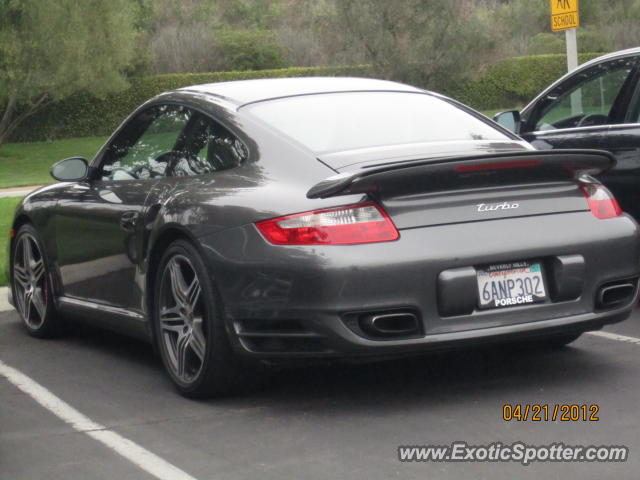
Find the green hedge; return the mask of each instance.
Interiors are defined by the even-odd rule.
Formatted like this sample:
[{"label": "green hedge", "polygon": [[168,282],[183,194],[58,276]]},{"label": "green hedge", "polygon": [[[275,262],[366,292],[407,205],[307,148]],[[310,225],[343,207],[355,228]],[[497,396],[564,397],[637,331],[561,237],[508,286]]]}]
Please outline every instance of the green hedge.
[{"label": "green hedge", "polygon": [[108,135],[135,108],[148,99],[162,92],[191,85],[245,79],[312,76],[372,76],[371,68],[365,65],[345,67],[301,67],[269,70],[249,71],[235,71],[193,74],[172,74],[134,78],[129,79],[130,86],[126,90],[97,99],[89,93],[81,93],[48,106],[23,123],[13,136],[11,141],[33,141],[75,137]]},{"label": "green hedge", "polygon": [[[452,87],[446,94],[479,110],[525,105],[550,84],[567,72],[566,55],[550,54],[506,59],[488,68],[486,72],[478,78]],[[588,53],[578,55],[580,64],[602,55],[598,53]]]},{"label": "green hedge", "polygon": [[[370,77],[376,75],[370,66],[362,65],[347,67],[328,67],[290,68],[270,70],[221,72],[196,74],[171,74],[130,79],[130,87],[123,91],[99,99],[86,92],[50,105],[26,121],[13,136],[12,141],[31,141],[75,137],[108,135],[133,109],[151,97],[164,91],[197,84],[244,79],[301,76],[353,76]],[[479,78],[448,86],[438,90],[479,110],[483,110],[524,105],[543,89],[566,72],[566,57],[562,55],[539,55],[506,59],[489,68]],[[600,54],[581,54],[578,60],[582,63]]]}]

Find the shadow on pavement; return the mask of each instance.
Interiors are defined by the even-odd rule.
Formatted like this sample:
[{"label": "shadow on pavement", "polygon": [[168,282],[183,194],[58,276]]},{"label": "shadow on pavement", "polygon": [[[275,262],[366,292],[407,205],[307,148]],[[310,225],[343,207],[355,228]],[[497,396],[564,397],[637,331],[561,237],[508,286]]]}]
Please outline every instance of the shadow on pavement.
[{"label": "shadow on pavement", "polygon": [[[371,409],[379,413],[390,410],[422,409],[426,406],[454,402],[468,403],[474,399],[490,396],[512,396],[557,388],[567,393],[587,387],[609,377],[618,368],[615,359],[599,350],[593,350],[581,339],[567,347],[555,349],[519,349],[502,346],[489,348],[454,351],[404,359],[357,365],[336,363],[328,366],[313,366],[276,370],[268,386],[259,391],[199,403],[201,407],[207,404],[218,407],[261,407],[275,410],[305,410],[335,406],[346,413],[354,410]],[[161,380],[164,374],[160,360],[150,344],[99,329],[77,324],[64,338],[44,342],[42,349],[51,342],[74,358],[80,351],[89,358],[101,357],[100,364],[113,364],[115,368],[129,370],[132,377],[125,382],[127,386],[136,382],[137,375],[158,376],[158,380],[147,386],[149,394],[166,396],[169,403],[183,401],[173,389],[168,379]],[[10,335],[26,335],[19,323],[13,322],[3,327]]]}]

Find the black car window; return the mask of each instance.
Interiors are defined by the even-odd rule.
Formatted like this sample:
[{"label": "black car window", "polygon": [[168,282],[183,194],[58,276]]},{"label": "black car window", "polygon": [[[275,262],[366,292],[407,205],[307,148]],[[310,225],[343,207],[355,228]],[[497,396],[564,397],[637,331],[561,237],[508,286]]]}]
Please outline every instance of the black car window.
[{"label": "black car window", "polygon": [[200,113],[195,113],[192,123],[189,127],[184,154],[176,156],[175,163],[170,168],[168,174],[174,176],[187,176],[205,174],[229,169],[237,166],[248,158],[248,151],[246,147],[234,134],[214,120]]},{"label": "black car window", "polygon": [[539,117],[535,122],[534,130],[540,131],[617,123],[622,120],[617,120],[612,110],[621,91],[634,66],[635,58],[624,58],[600,64],[578,74],[576,78],[570,79],[568,85],[561,85],[556,92],[552,92],[548,98],[552,101],[543,108]]},{"label": "black car window", "polygon": [[184,107],[175,105],[162,105],[153,107],[142,112],[128,123],[108,148],[102,164],[101,175],[103,180],[121,180],[155,178],[165,176],[169,167],[181,153],[183,138],[183,133],[191,115],[190,110]]},{"label": "black car window", "polygon": [[625,123],[640,123],[640,83],[638,79],[640,75],[636,74],[634,81],[635,84],[634,91],[631,101],[629,103],[629,107],[625,117]]}]

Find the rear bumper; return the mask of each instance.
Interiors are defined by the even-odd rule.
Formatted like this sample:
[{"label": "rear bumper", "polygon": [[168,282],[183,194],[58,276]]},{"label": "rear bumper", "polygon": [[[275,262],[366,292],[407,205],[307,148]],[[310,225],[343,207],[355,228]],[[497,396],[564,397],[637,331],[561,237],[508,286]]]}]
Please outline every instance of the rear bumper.
[{"label": "rear bumper", "polygon": [[[395,242],[350,246],[282,247],[267,244],[251,224],[201,239],[211,271],[223,298],[229,333],[238,352],[262,358],[283,357],[348,357],[406,355],[440,349],[598,329],[606,324],[621,321],[628,317],[638,298],[637,288],[625,302],[607,310],[596,308],[596,296],[602,285],[612,281],[631,279],[635,286],[640,275],[640,246],[637,223],[628,216],[599,221],[587,211],[565,214],[549,215],[401,230],[401,238]],[[558,258],[582,258],[578,292],[570,298],[559,297],[546,303],[489,310],[473,309],[463,314],[443,315],[438,280],[443,271],[524,260],[542,260],[549,264]],[[404,338],[375,339],[353,328],[348,319],[354,312],[412,311],[419,319],[419,332]],[[546,281],[550,285],[559,274],[548,270]],[[464,295],[478,295],[467,290]]]},{"label": "rear bumper", "polygon": [[456,332],[426,335],[416,339],[396,340],[371,340],[360,337],[345,327],[339,319],[325,318],[322,322],[322,327],[316,326],[315,332],[322,341],[312,346],[320,345],[325,348],[305,352],[300,350],[283,351],[255,351],[241,339],[236,347],[240,353],[265,358],[345,358],[368,357],[373,358],[412,355],[454,349],[483,346],[552,336],[557,334],[578,333],[600,329],[605,325],[622,321],[630,316],[632,309],[630,305],[627,309],[605,313],[592,313],[562,318]]}]

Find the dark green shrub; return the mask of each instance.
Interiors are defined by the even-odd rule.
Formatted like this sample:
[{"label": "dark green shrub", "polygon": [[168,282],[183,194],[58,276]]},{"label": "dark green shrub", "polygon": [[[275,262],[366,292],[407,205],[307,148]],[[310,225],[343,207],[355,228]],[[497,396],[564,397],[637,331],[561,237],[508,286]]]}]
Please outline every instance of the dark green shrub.
[{"label": "dark green shrub", "polygon": [[[351,76],[370,77],[374,75],[372,67],[364,65],[345,67],[301,67],[265,70],[236,71],[194,74],[174,74],[135,78],[130,79],[130,86],[125,91],[97,98],[88,93],[79,94],[63,101],[52,104],[26,121],[13,136],[12,141],[31,141],[73,137],[107,135],[136,107],[151,97],[165,91],[190,85],[243,79],[309,76]],[[492,66],[476,79],[440,88],[434,85],[423,87],[436,90],[480,110],[511,107],[524,105],[551,83],[566,73],[566,55],[552,54],[506,59]],[[600,54],[580,54],[579,62],[584,63]]]},{"label": "dark green shrub", "polygon": [[[567,72],[566,55],[551,54],[515,58],[504,60],[489,68],[483,75],[476,79],[453,86],[445,93],[479,110],[508,107],[526,104],[550,84]],[[600,55],[595,53],[579,55],[579,63],[583,63]]]},{"label": "dark green shrub", "polygon": [[273,30],[254,29],[237,30],[227,29],[220,29],[215,32],[216,43],[220,54],[228,63],[232,70],[257,70],[282,68],[287,66]]},{"label": "dark green shrub", "polygon": [[559,34],[544,32],[536,35],[532,38],[527,53],[531,55],[561,54],[566,52],[566,48],[564,34]]},{"label": "dark green shrub", "polygon": [[300,67],[270,70],[237,71],[191,74],[171,74],[134,78],[130,78],[130,87],[118,93],[97,98],[88,93],[77,94],[70,98],[52,104],[24,122],[12,137],[12,141],[33,141],[75,137],[108,135],[135,108],[148,99],[162,92],[191,85],[225,81],[260,78],[315,76],[371,76],[371,69],[367,66],[351,66],[349,67]]}]

